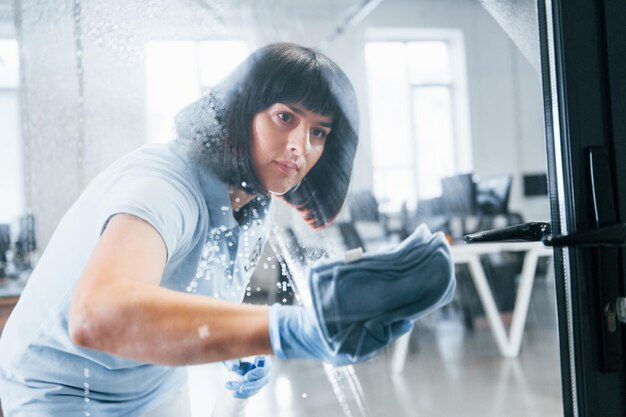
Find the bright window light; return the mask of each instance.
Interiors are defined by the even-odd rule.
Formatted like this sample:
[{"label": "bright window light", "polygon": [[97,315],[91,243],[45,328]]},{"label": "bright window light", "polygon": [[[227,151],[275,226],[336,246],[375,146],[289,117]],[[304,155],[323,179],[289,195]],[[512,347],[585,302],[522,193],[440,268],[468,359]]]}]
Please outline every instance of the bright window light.
[{"label": "bright window light", "polygon": [[464,84],[455,78],[461,72],[452,65],[452,38],[427,36],[424,40],[394,41],[376,41],[365,43],[365,53],[368,85],[374,189],[377,198],[391,210],[399,209],[404,203],[412,207],[417,200],[438,197],[441,193],[441,179],[467,169],[464,158],[456,154],[469,147],[464,142],[468,136],[458,134],[464,125],[458,111],[463,109],[464,100],[459,100],[459,94],[463,94]]},{"label": "bright window light", "polygon": [[15,39],[0,39],[0,88],[17,88],[19,85],[19,65],[18,44]]},{"label": "bright window light", "polygon": [[0,195],[3,196],[0,206],[0,223],[11,223],[24,213],[25,208],[24,193],[22,128],[20,115],[19,62],[18,42],[14,39],[0,39]]},{"label": "bright window light", "polygon": [[421,41],[419,42],[407,42],[405,51],[410,81],[413,84],[443,83],[451,83],[450,67],[448,46],[447,42],[439,41]]},{"label": "bright window light", "polygon": [[242,41],[151,41],[146,44],[148,131],[149,141],[158,142],[169,141],[175,137],[174,124],[174,119],[177,112],[190,103],[196,100],[207,90],[215,86],[218,82],[235,68],[248,55],[248,48],[246,43]]},{"label": "bright window light", "polygon": [[212,87],[218,84],[221,79],[230,73],[237,65],[243,61],[248,54],[248,47],[246,43],[242,41],[206,41],[199,44],[198,55],[200,71],[200,82],[204,88]]}]

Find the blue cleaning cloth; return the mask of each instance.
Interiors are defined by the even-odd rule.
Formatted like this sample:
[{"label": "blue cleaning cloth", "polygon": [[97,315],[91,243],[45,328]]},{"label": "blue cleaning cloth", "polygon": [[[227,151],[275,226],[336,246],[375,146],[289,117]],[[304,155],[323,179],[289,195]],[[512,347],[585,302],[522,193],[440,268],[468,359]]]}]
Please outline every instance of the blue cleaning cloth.
[{"label": "blue cleaning cloth", "polygon": [[385,252],[364,255],[361,259],[351,262],[338,261],[313,267],[310,272],[310,286],[314,309],[324,338],[334,353],[362,356],[380,347],[380,342],[389,339],[390,324],[403,320],[414,320],[451,301],[455,286],[454,268],[449,247],[442,233],[431,234],[426,225],[420,225],[411,235],[393,249]]}]

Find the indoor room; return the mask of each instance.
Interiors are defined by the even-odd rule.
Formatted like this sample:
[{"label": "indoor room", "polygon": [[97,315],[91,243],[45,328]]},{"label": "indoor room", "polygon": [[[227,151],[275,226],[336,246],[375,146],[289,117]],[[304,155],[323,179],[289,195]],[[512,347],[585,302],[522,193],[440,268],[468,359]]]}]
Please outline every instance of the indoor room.
[{"label": "indoor room", "polygon": [[[236,403],[225,415],[306,417],[417,416],[520,417],[564,415],[553,253],[540,242],[466,244],[466,235],[531,222],[550,222],[551,214],[548,190],[544,101],[536,2],[500,2],[477,0],[390,0],[256,1],[190,0],[64,1],[0,0],[0,297],[0,315],[3,327],[64,216],[96,176],[120,158],[146,144],[164,145],[177,138],[176,117],[181,109],[207,95],[254,50],[275,42],[292,42],[321,51],[343,70],[353,86],[358,106],[358,143],[345,203],[331,224],[314,231],[280,195],[273,196],[272,221],[265,244],[259,247],[250,281],[241,289],[244,304],[311,307],[310,277],[313,266],[392,251],[422,227],[446,240],[456,279],[456,290],[448,303],[414,320],[412,329],[363,362],[339,366],[313,360],[272,359],[268,383],[255,395]],[[190,365],[187,370],[190,417],[215,416],[230,391],[223,386],[230,376],[221,360],[215,363]],[[71,415],[97,416],[88,371],[74,376],[84,387],[84,403]],[[78,241],[67,241],[60,264],[84,251]],[[192,278],[186,292],[194,293],[198,283]],[[328,175],[323,181],[330,186],[338,178]]]}]

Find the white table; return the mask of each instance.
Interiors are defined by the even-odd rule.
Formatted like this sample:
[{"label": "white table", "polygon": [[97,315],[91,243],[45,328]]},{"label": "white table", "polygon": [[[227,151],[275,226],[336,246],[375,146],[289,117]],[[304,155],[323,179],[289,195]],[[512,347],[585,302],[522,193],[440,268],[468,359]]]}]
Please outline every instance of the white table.
[{"label": "white table", "polygon": [[[497,242],[493,243],[458,244],[451,246],[452,257],[455,264],[467,264],[474,284],[476,288],[490,327],[500,354],[506,358],[514,358],[518,356],[520,350],[523,332],[525,326],[531,293],[535,277],[538,258],[542,256],[553,256],[553,250],[545,247],[541,242],[516,242],[510,243]],[[525,252],[524,260],[511,323],[510,333],[507,334],[484,270],[480,261],[480,256],[501,252]],[[393,371],[399,372],[403,369],[409,344],[410,332],[397,340],[391,366]]]}]

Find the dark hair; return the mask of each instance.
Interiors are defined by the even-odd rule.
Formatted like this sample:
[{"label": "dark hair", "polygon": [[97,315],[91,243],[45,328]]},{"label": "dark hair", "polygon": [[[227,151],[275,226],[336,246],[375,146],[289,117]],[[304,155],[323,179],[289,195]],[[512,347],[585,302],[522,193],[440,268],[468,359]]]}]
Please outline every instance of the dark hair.
[{"label": "dark hair", "polygon": [[297,187],[284,194],[282,198],[297,209],[308,223],[315,228],[324,227],[334,219],[343,205],[347,195],[358,138],[358,111],[354,91],[348,78],[336,64],[324,55],[312,49],[289,43],[275,43],[261,48],[253,53],[207,95],[182,110],[176,117],[176,128],[179,139],[191,141],[200,161],[211,169],[223,181],[252,193],[267,193],[254,171],[251,156],[252,121],[254,116],[277,102],[289,104],[300,104],[308,110],[332,118],[333,122],[332,130],[326,140],[322,156]]}]

